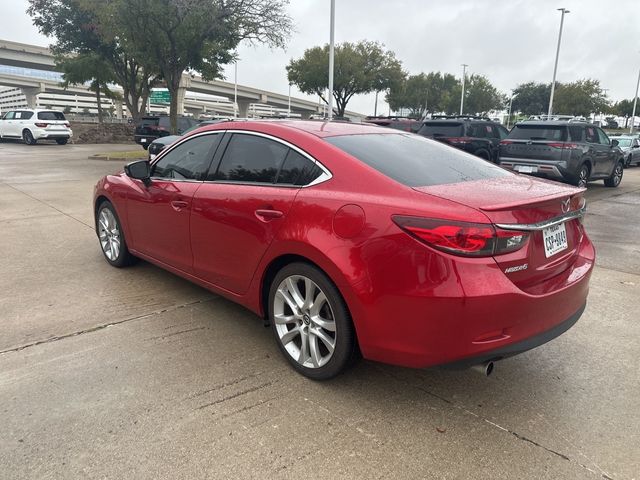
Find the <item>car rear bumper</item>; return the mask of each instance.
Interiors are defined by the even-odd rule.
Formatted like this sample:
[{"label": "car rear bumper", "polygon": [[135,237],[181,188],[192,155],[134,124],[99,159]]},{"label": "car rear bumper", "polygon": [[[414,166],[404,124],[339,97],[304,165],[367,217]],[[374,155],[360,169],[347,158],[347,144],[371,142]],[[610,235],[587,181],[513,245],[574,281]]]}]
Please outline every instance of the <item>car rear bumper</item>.
[{"label": "car rear bumper", "polygon": [[73,132],[70,130],[55,130],[37,129],[32,130],[33,137],[37,140],[42,139],[68,139],[73,136]]},{"label": "car rear bumper", "polygon": [[148,135],[134,135],[134,139],[135,143],[142,145],[148,145],[159,137],[158,136]]},{"label": "car rear bumper", "polygon": [[[364,307],[353,316],[363,357],[373,360],[404,366],[420,368],[449,364],[465,366],[517,354],[551,340],[571,327],[581,315],[586,303],[590,277],[595,259],[595,251],[590,241],[584,236],[572,265],[565,271],[528,291],[522,290],[511,281],[496,263],[483,263],[475,259],[435,259],[418,268],[417,280],[424,278],[424,285],[410,285],[415,281],[406,275],[391,280],[404,286],[392,292],[372,296],[370,292],[376,285],[368,285],[369,292],[360,292],[365,296]],[[400,255],[389,261],[393,268],[370,274],[372,283],[384,282],[383,278],[393,276],[392,270],[398,268],[404,261]]]},{"label": "car rear bumper", "polygon": [[[519,158],[501,157],[499,161],[500,166],[515,171],[532,175],[561,180],[572,180],[573,176],[568,172],[566,162],[562,161],[558,161],[552,162],[533,159]],[[527,171],[531,169],[532,171]]]}]

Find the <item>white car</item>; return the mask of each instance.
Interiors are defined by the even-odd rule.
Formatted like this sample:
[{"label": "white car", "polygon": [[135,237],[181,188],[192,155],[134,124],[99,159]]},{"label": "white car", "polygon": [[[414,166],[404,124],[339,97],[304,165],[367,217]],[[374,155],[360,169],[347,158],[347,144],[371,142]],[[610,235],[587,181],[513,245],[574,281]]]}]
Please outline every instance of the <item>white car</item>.
[{"label": "white car", "polygon": [[4,139],[22,139],[25,144],[33,145],[39,140],[54,140],[60,145],[65,145],[72,136],[72,131],[69,123],[62,112],[53,110],[35,109],[15,109],[7,112],[0,119],[0,141]]}]

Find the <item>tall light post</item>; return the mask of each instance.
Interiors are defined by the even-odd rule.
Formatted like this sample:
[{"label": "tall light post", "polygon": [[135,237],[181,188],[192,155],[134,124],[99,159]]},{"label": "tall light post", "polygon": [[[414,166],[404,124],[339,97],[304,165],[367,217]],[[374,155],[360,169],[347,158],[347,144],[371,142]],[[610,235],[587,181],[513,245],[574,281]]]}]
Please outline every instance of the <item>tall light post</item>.
[{"label": "tall light post", "polygon": [[468,66],[467,64],[462,64],[463,69],[462,82],[461,102],[460,103],[460,115],[464,114],[463,113],[464,102],[465,90],[466,70]]},{"label": "tall light post", "polygon": [[234,119],[237,118],[238,114],[237,92],[238,83],[237,80],[237,59],[234,63]]},{"label": "tall light post", "polygon": [[517,92],[516,94],[513,94],[510,98],[508,113],[507,125],[506,126],[508,129],[510,126],[510,119],[512,111],[512,102],[514,98],[518,96]]},{"label": "tall light post", "polygon": [[288,117],[291,117],[291,83],[289,83],[288,96]]},{"label": "tall light post", "polygon": [[553,78],[551,86],[551,91],[548,112],[548,117],[551,117],[553,108],[553,104],[555,89],[557,69],[560,49],[563,27],[564,15],[571,12],[565,8],[556,9],[562,12],[558,39],[557,46],[554,68],[553,74]]},{"label": "tall light post", "polygon": [[329,74],[328,85],[329,89],[328,98],[328,120],[330,121],[333,116],[333,97],[334,75],[334,42],[335,20],[335,0],[331,0],[330,15],[330,33],[329,56]]},{"label": "tall light post", "polygon": [[630,133],[633,133],[634,127],[637,102],[638,98],[638,94],[640,83],[640,70],[639,70],[637,83],[635,93],[633,107],[631,120]]}]

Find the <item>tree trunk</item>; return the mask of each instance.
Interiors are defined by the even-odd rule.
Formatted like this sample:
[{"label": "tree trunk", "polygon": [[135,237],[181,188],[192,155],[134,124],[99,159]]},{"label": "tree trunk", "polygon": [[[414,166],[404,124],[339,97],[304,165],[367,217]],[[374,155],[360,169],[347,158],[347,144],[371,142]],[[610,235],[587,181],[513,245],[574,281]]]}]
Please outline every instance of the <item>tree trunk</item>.
[{"label": "tree trunk", "polygon": [[178,93],[182,72],[176,73],[174,71],[170,78],[167,79],[167,87],[169,91],[170,95],[170,115],[171,135],[178,135],[178,124],[177,119],[178,111]]},{"label": "tree trunk", "polygon": [[627,129],[628,127],[628,123],[629,117],[627,116],[625,116],[625,127],[623,128]]},{"label": "tree trunk", "polygon": [[101,101],[101,89],[99,83],[97,84],[96,91],[97,106],[98,112],[98,123],[101,124],[103,123],[103,111]]}]

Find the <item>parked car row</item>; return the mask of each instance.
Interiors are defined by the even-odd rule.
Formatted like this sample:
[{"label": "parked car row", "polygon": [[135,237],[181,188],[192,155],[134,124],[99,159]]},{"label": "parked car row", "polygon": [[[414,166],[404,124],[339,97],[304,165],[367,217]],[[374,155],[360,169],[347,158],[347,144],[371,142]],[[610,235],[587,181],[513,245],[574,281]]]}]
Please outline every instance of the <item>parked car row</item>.
[{"label": "parked car row", "polygon": [[8,110],[0,119],[0,141],[7,139],[21,140],[28,145],[34,145],[40,140],[53,140],[60,145],[65,145],[73,134],[69,123],[62,112],[48,109],[25,109]]}]

